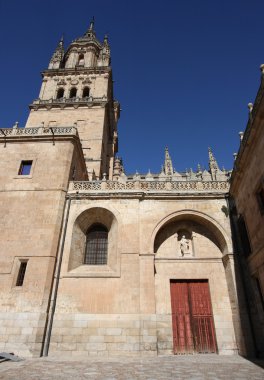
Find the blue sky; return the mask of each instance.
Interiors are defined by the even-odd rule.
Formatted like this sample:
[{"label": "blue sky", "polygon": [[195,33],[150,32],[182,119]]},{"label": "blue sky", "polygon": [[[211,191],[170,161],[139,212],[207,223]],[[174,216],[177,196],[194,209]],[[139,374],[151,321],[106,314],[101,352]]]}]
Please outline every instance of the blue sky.
[{"label": "blue sky", "polygon": [[233,152],[237,152],[239,140],[238,132],[245,129],[248,115],[247,103],[254,100],[260,81],[260,64],[264,62],[263,25],[264,2],[256,0],[247,1],[167,0],[160,1],[138,0],[131,1],[47,0],[0,0],[1,69],[0,124],[2,128],[12,126],[17,119],[24,126],[28,113],[28,104],[38,96],[41,80],[40,72],[45,69],[60,37],[64,33],[66,45],[86,31],[91,17],[95,15],[95,29],[99,40],[108,32],[111,49],[115,98],[120,101],[122,110],[119,125],[119,153],[124,161],[126,172],[158,172],[164,159],[164,147],[168,146],[175,168],[179,171],[192,167],[196,169],[198,163],[206,167],[208,160],[208,145],[212,147],[220,166],[231,168],[233,164]]}]

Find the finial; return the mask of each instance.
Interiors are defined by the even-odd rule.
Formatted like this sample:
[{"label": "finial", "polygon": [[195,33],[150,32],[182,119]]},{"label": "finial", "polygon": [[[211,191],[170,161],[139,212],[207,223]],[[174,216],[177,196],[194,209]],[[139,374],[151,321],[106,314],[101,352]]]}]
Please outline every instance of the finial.
[{"label": "finial", "polygon": [[240,131],[242,132],[239,132],[240,140],[241,142],[243,140],[244,132]]},{"label": "finial", "polygon": [[214,160],[213,151],[212,153],[212,148],[210,147],[208,147],[209,159],[209,163],[210,163]]},{"label": "finial", "polygon": [[91,22],[90,23],[89,29],[90,31],[94,29],[94,27],[95,19],[93,15]]},{"label": "finial", "polygon": [[264,64],[261,64],[260,67],[261,73],[264,74]]},{"label": "finial", "polygon": [[237,156],[237,153],[233,153],[234,160],[236,160]]},{"label": "finial", "polygon": [[201,165],[198,163],[197,167],[198,171],[199,174],[201,171]]},{"label": "finial", "polygon": [[173,166],[171,158],[169,152],[168,147],[165,147],[165,153],[164,170],[166,175],[168,176],[172,176],[174,171],[173,168]]},{"label": "finial", "polygon": [[212,175],[212,172],[220,170],[219,169],[218,164],[213,154],[211,147],[208,147],[209,159],[209,168]]},{"label": "finial", "polygon": [[104,43],[106,43],[107,45],[108,41],[108,36],[106,33],[104,36]]},{"label": "finial", "polygon": [[248,103],[248,107],[250,114],[252,112],[253,108],[253,103]]}]

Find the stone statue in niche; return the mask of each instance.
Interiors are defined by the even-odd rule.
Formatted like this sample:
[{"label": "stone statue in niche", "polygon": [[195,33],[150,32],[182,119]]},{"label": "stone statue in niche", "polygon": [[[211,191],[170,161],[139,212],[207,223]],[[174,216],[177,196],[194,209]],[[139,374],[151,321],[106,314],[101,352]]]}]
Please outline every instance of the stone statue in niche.
[{"label": "stone statue in niche", "polygon": [[193,247],[192,234],[190,231],[186,230],[181,230],[176,233],[176,234],[178,246],[178,254],[180,257],[193,256]]},{"label": "stone statue in niche", "polygon": [[180,247],[181,255],[184,256],[186,254],[190,253],[190,244],[189,239],[186,239],[185,235],[182,235],[182,237],[180,241]]}]

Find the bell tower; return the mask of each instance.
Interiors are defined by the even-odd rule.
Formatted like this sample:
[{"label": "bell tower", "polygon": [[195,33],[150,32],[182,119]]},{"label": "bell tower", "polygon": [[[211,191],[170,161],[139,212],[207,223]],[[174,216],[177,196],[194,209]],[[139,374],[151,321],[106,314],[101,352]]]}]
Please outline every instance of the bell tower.
[{"label": "bell tower", "polygon": [[57,126],[76,126],[79,134],[87,168],[89,179],[101,179],[105,173],[107,178],[112,179],[113,173],[114,157],[118,147],[117,130],[117,124],[120,112],[120,106],[113,96],[113,85],[110,55],[110,48],[107,35],[101,43],[96,36],[93,19],[90,23],[89,28],[83,36],[74,40],[65,52],[63,38],[60,41],[50,61],[48,68],[42,72],[42,83],[38,99],[29,105],[30,113],[25,127],[43,126],[45,128],[53,128]]}]

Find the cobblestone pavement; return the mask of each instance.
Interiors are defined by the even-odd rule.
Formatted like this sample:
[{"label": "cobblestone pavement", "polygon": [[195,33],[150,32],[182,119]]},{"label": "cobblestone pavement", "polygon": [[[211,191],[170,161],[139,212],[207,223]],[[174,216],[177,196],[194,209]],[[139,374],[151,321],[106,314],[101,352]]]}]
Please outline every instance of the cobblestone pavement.
[{"label": "cobblestone pavement", "polygon": [[144,380],[193,379],[197,380],[202,379],[214,380],[215,379],[239,379],[264,380],[264,370],[259,366],[238,356],[229,357],[213,355],[196,355],[194,356],[169,356],[145,358],[112,358],[100,359],[96,358],[82,359],[75,359],[41,358],[29,359],[19,362],[4,362],[0,364],[0,379],[7,380],[35,380],[39,379],[46,380],[54,379],[59,380],[85,380],[89,379],[96,380],[131,380],[140,379]]}]

